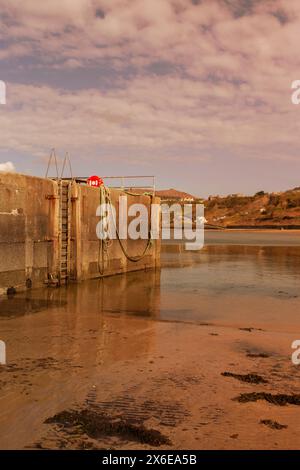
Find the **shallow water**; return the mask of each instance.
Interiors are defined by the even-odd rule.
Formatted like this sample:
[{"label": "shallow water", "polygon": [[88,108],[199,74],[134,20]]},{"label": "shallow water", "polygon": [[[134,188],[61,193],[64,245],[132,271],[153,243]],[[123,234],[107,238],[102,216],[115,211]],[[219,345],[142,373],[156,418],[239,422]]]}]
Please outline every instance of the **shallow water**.
[{"label": "shallow water", "polygon": [[[95,317],[98,321],[106,316],[119,316],[134,315],[158,321],[203,322],[226,325],[264,327],[271,329],[300,327],[300,293],[299,289],[300,271],[300,246],[273,246],[274,234],[269,234],[269,239],[265,238],[265,246],[256,246],[257,234],[247,232],[245,240],[242,235],[240,245],[230,243],[237,234],[219,232],[217,234],[210,232],[207,237],[207,245],[200,251],[186,251],[183,243],[162,244],[162,271],[145,271],[69,285],[67,288],[34,290],[18,294],[13,298],[0,298],[0,329],[2,320],[11,319],[10,325],[13,329],[13,319],[22,316],[34,316],[29,322],[35,322],[34,318],[42,313],[44,318],[59,315],[60,321],[64,322],[71,315],[71,324],[76,315],[86,318]],[[229,244],[223,245],[224,236]],[[212,243],[220,236],[217,244]],[[247,244],[251,238],[253,243]]]},{"label": "shallow water", "polygon": [[300,231],[298,230],[258,230],[224,230],[220,231],[212,230],[205,230],[205,244],[226,244],[224,245],[233,244],[239,245],[276,246],[300,246]]},{"label": "shallow water", "polygon": [[300,247],[290,247],[239,245],[209,245],[199,252],[186,252],[182,245],[170,245],[164,247],[163,263],[165,267],[162,271],[161,284],[161,305],[160,316],[164,319],[173,319],[189,321],[199,321],[225,325],[231,325],[243,327],[249,326],[275,330],[283,328],[291,331],[300,327],[300,294],[299,290],[300,270]]}]

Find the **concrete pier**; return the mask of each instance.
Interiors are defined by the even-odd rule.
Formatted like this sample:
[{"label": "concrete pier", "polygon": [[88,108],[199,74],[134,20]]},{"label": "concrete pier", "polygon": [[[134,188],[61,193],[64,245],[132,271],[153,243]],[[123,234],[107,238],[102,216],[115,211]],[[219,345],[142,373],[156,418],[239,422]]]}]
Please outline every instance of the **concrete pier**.
[{"label": "concrete pier", "polygon": [[[111,240],[104,253],[101,241],[97,238],[96,227],[99,220],[95,213],[100,202],[100,190],[72,182],[61,183],[51,180],[17,174],[0,173],[0,295],[5,294],[9,288],[20,290],[33,287],[40,287],[47,284],[59,285],[69,281],[79,281],[160,266],[160,240],[153,240],[145,256],[136,263],[126,257],[118,240]],[[147,240],[128,240],[122,242],[131,257],[138,257],[146,247]],[[151,202],[158,203],[160,199],[142,195],[128,195],[128,206],[132,203],[144,203],[150,209]],[[118,190],[110,190],[111,202],[118,208],[119,196],[125,194]],[[62,197],[66,198],[62,204]]]}]

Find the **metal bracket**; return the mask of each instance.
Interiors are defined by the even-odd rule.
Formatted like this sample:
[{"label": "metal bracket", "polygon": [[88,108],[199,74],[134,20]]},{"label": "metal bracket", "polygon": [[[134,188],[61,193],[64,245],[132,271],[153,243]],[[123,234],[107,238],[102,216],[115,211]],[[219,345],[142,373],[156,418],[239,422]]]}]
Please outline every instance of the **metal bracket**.
[{"label": "metal bracket", "polygon": [[48,175],[50,168],[52,160],[53,158],[54,160],[56,171],[57,179],[59,178],[58,173],[58,167],[56,153],[54,147],[51,151],[48,163],[48,165],[46,173],[45,178],[48,178]]}]

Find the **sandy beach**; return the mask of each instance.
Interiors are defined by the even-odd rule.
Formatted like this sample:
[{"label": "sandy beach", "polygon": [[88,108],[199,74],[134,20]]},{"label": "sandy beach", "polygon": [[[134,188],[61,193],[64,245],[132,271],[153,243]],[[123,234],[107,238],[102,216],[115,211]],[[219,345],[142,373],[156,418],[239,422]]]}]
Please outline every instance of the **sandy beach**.
[{"label": "sandy beach", "polygon": [[[30,347],[31,357],[15,358],[16,364],[1,374],[1,448],[41,447],[46,448],[81,448],[88,445],[98,448],[128,449],[157,447],[139,441],[139,436],[132,440],[124,429],[124,435],[112,436],[108,428],[98,440],[81,434],[77,430],[61,429],[57,424],[43,424],[47,419],[64,410],[90,408],[100,415],[122,418],[127,424],[133,422],[138,427],[143,425],[148,429],[158,431],[171,442],[167,448],[182,449],[290,449],[299,447],[299,437],[296,432],[300,409],[295,405],[277,406],[263,400],[247,403],[240,403],[234,399],[245,393],[262,392],[291,395],[299,392],[300,369],[291,365],[289,354],[294,335],[276,332],[254,331],[242,331],[238,329],[149,321],[142,319],[128,318],[120,323],[120,319],[106,318],[101,337],[91,341],[91,329],[99,327],[91,321],[81,325],[83,329],[81,333],[72,328],[72,336],[61,331],[56,340],[57,352],[51,346],[47,347],[43,338],[33,337],[34,353],[29,345],[29,338],[19,334],[17,338],[19,347],[25,351]],[[266,384],[245,383],[234,378],[221,376],[225,372],[244,374],[255,373],[267,380]],[[260,421],[271,420],[287,428],[273,429]],[[95,354],[92,361],[83,360],[84,352],[92,349]],[[59,333],[52,324],[52,333]],[[263,353],[267,357],[254,357]],[[70,346],[75,341],[76,347]]]}]

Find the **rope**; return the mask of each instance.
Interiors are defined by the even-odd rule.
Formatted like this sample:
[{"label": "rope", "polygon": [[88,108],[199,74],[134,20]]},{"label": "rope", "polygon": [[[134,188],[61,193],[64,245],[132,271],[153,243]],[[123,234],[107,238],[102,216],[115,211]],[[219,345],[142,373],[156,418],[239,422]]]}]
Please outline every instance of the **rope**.
[{"label": "rope", "polygon": [[[123,244],[119,234],[119,229],[118,231],[117,223],[114,216],[114,212],[112,210],[114,226],[121,249],[126,258],[130,261],[135,263],[141,261],[146,255],[148,251],[151,246],[153,241],[151,237],[151,226],[148,232],[148,238],[146,246],[141,255],[133,256],[129,255],[126,249]],[[100,205],[102,202],[102,195],[104,195],[104,199],[105,203],[112,205],[109,189],[104,186],[100,188]],[[105,251],[108,258],[108,250],[109,246],[107,244],[104,251]],[[151,206],[152,204],[152,195],[150,195],[151,199]],[[102,241],[107,242],[107,240],[99,240]],[[137,197],[141,195],[136,194]],[[102,251],[103,249],[103,242],[102,244]],[[128,191],[127,194],[131,194]],[[103,273],[100,271],[102,275]]]}]

